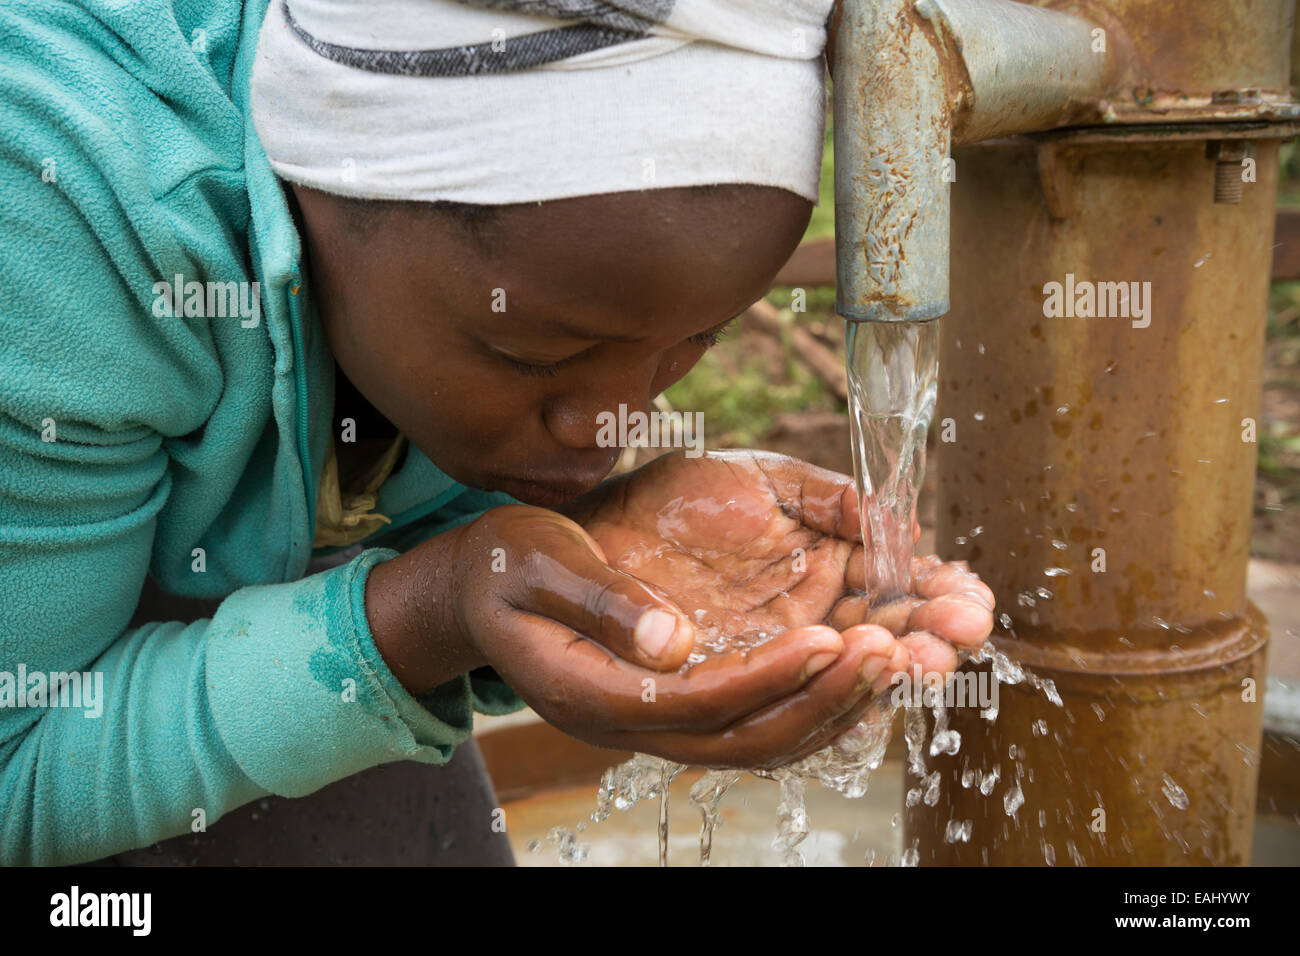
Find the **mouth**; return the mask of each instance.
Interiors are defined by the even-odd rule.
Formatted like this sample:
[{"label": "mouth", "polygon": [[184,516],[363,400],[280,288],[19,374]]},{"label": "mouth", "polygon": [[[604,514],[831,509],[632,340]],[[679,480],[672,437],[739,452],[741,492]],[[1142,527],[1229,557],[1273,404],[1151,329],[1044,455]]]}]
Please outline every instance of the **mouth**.
[{"label": "mouth", "polygon": [[566,503],[591,490],[600,482],[601,478],[584,481],[563,481],[557,482],[528,480],[508,477],[498,477],[493,482],[495,489],[504,492],[522,502],[540,507],[553,508]]}]

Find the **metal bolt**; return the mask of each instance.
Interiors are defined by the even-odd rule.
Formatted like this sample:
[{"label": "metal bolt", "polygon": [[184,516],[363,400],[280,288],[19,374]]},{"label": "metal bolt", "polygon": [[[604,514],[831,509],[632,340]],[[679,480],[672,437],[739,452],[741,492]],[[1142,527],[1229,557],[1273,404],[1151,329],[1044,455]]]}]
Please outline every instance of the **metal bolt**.
[{"label": "metal bolt", "polygon": [[1247,156],[1247,144],[1239,140],[1234,141],[1212,141],[1207,144],[1207,157],[1215,161],[1214,203],[1219,204],[1240,204],[1245,186],[1242,179],[1242,162]]}]

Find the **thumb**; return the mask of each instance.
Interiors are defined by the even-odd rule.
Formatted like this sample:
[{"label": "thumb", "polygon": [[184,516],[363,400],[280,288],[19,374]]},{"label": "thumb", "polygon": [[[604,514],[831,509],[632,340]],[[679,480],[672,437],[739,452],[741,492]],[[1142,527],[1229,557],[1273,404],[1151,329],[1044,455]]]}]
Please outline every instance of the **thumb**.
[{"label": "thumb", "polygon": [[685,663],[694,646],[694,628],[681,610],[664,595],[632,575],[609,567],[599,546],[579,525],[552,513],[544,533],[533,537],[536,549],[529,556],[519,582],[527,598],[520,608],[555,620],[632,663],[659,671],[673,670]]}]

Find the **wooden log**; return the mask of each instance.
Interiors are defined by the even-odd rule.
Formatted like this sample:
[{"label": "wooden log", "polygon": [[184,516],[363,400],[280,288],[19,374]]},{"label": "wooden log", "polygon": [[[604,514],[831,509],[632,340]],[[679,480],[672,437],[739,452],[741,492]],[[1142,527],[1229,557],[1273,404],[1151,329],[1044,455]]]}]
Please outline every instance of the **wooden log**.
[{"label": "wooden log", "polygon": [[[847,401],[848,394],[846,373],[843,359],[819,340],[807,329],[794,322],[790,327],[790,345],[796,354],[841,401]],[[742,320],[782,342],[782,324],[779,310],[766,300],[759,300],[746,311]]]}]

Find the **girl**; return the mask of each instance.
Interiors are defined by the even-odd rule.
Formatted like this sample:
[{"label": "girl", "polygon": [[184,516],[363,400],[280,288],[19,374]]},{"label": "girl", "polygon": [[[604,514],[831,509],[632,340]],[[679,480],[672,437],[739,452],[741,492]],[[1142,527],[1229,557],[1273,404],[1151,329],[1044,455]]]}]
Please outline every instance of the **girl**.
[{"label": "girl", "polygon": [[[816,196],[825,105],[822,55],[830,0],[623,0],[614,3],[417,0],[94,0],[54,5],[8,0],[0,7],[3,217],[0,238],[0,670],[15,676],[0,688],[0,857],[7,864],[87,862],[172,837],[158,859],[169,862],[504,861],[477,763],[451,781],[438,768],[470,740],[474,710],[498,715],[527,704],[560,729],[590,742],[699,765],[776,766],[818,749],[852,725],[899,671],[945,674],[991,631],[992,593],[963,568],[918,561],[916,599],[875,618],[859,596],[863,555],[852,479],[759,452],[667,457],[603,483],[619,452],[597,441],[599,413],[641,408],[688,371],[731,319],[762,294],[801,236]],[[759,647],[681,668],[704,627],[735,634],[782,632]],[[66,689],[73,674],[103,682],[100,713],[33,690],[31,674]]]}]

